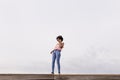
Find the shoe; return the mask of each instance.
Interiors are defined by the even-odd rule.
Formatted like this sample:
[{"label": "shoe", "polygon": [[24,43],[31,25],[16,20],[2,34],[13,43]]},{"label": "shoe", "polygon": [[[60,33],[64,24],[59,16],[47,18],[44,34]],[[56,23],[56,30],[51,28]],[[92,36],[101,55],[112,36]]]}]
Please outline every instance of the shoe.
[{"label": "shoe", "polygon": [[54,72],[51,72],[51,74],[54,74]]},{"label": "shoe", "polygon": [[60,75],[60,72],[57,73]]}]

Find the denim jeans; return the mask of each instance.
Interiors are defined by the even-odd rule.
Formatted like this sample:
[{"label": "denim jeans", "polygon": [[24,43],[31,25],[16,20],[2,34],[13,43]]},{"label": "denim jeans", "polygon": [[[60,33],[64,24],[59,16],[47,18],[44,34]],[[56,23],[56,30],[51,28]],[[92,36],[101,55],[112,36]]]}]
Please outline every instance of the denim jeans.
[{"label": "denim jeans", "polygon": [[57,61],[58,73],[60,73],[60,61],[61,51],[59,50],[54,50],[52,54],[52,71],[54,74],[55,61],[56,59]]}]

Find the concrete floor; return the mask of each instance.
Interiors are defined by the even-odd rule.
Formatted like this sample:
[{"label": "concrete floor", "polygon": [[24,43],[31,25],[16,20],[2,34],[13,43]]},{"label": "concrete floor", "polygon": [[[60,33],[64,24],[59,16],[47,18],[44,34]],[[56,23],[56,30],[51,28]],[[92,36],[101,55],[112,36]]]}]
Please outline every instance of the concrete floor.
[{"label": "concrete floor", "polygon": [[0,74],[0,80],[120,80],[120,74],[60,74],[62,75],[54,74],[56,75],[48,74]]}]

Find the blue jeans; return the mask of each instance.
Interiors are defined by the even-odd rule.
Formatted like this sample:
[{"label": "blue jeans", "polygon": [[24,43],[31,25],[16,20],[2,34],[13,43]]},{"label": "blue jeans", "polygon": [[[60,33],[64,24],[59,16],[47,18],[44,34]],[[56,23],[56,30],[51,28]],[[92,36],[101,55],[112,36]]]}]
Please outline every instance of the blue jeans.
[{"label": "blue jeans", "polygon": [[52,54],[52,72],[54,73],[55,61],[57,59],[58,73],[60,73],[60,59],[61,53],[60,52],[62,51],[58,50],[54,50]]}]

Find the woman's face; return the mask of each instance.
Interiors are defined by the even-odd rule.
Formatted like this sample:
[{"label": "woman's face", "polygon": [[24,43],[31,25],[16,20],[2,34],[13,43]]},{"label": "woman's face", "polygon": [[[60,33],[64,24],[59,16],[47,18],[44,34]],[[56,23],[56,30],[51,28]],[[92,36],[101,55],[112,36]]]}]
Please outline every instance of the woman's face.
[{"label": "woman's face", "polygon": [[58,42],[62,42],[61,39],[58,38],[57,40]]}]

